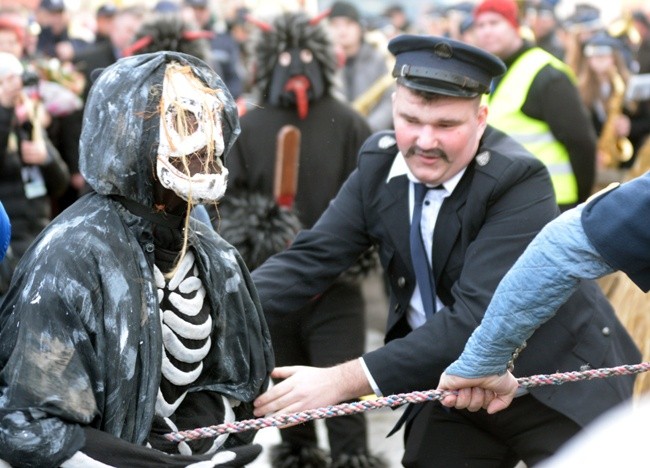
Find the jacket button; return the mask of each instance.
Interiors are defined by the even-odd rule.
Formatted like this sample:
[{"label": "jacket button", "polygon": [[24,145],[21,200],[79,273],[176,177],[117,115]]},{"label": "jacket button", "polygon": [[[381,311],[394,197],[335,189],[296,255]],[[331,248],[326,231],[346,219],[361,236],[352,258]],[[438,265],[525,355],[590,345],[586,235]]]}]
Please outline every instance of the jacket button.
[{"label": "jacket button", "polygon": [[609,327],[604,327],[601,331],[604,336],[609,336],[611,333],[611,331]]},{"label": "jacket button", "polygon": [[398,312],[400,307],[399,304],[395,304],[394,308],[393,309],[393,310],[396,314]]},{"label": "jacket button", "polygon": [[397,283],[398,287],[402,288],[405,287],[406,283],[406,280],[404,276],[398,278]]},{"label": "jacket button", "polygon": [[145,251],[148,253],[153,253],[155,249],[153,243],[147,243],[145,246]]}]

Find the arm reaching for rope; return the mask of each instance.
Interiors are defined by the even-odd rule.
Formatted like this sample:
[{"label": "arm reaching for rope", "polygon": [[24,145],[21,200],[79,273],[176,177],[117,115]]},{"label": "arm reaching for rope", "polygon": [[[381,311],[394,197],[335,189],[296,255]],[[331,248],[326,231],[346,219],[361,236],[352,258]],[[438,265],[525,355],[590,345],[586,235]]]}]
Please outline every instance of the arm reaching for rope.
[{"label": "arm reaching for rope", "polygon": [[480,325],[473,333],[460,357],[448,367],[441,377],[438,389],[451,390],[460,389],[458,396],[448,396],[443,399],[443,405],[473,411],[484,408],[493,413],[506,408],[512,400],[517,388],[517,380],[506,370],[525,344],[525,340],[543,323],[555,314],[557,310],[575,290],[580,280],[597,278],[613,271],[592,245],[583,228],[581,218],[585,204],[568,211],[547,225],[537,236],[503,279],[497,288]]},{"label": "arm reaching for rope", "polygon": [[255,409],[254,414],[259,417],[271,413],[289,413],[327,406],[373,393],[362,366],[358,359],[328,368],[319,368],[303,366],[295,366],[279,367],[273,370],[271,377],[277,379],[285,379],[254,400]]}]

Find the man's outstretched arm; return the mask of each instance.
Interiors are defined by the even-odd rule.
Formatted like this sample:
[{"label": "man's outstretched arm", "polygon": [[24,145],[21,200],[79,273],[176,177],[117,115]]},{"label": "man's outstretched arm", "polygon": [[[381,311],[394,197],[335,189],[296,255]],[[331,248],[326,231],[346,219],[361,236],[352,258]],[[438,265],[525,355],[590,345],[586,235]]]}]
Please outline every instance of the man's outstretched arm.
[{"label": "man's outstretched arm", "polygon": [[355,359],[329,368],[319,368],[303,366],[291,366],[275,368],[270,377],[277,379],[284,379],[255,400],[255,409],[254,414],[259,417],[272,413],[289,413],[328,406],[363,396],[373,392],[359,359]]}]

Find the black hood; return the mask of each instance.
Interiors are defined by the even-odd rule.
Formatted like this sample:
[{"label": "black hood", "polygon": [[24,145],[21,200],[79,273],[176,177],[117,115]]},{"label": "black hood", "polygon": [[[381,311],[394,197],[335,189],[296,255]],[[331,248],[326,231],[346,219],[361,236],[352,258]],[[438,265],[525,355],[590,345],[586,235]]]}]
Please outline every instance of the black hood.
[{"label": "black hood", "polygon": [[104,195],[121,195],[146,206],[151,206],[153,202],[153,187],[156,171],[156,155],[159,143],[159,114],[158,109],[166,67],[171,61],[190,66],[197,77],[212,89],[221,89],[227,98],[221,115],[225,148],[223,158],[229,152],[240,131],[236,104],[223,81],[208,65],[196,58],[185,54],[166,51],[123,58],[103,71],[92,86],[85,107],[79,150],[79,165],[81,173],[89,185],[97,192]]}]

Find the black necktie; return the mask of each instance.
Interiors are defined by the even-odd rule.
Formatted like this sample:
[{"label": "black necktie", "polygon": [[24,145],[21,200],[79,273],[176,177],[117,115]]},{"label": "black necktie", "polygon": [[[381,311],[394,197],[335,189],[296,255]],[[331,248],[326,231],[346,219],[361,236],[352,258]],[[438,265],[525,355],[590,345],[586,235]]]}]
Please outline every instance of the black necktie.
[{"label": "black necktie", "polygon": [[419,183],[414,183],[414,203],[413,214],[411,223],[410,238],[411,255],[417,283],[418,284],[426,317],[431,317],[435,311],[435,290],[432,273],[429,264],[426,251],[421,234],[420,225],[423,203],[426,194],[429,189],[426,185]]}]

